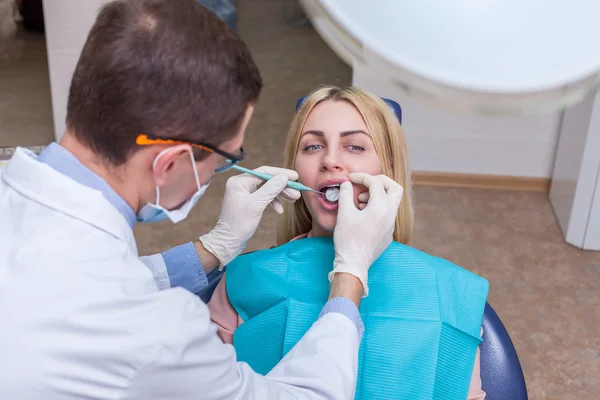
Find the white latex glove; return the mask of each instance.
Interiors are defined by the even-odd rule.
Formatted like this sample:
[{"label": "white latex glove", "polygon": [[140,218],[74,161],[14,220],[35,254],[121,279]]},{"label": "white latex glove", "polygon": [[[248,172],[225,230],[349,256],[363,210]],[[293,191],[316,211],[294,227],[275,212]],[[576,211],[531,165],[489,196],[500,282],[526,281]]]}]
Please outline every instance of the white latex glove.
[{"label": "white latex glove", "polygon": [[359,203],[358,206],[359,210],[363,210],[367,205],[369,200],[369,192],[367,191],[358,195],[358,199]]},{"label": "white latex glove", "polygon": [[268,182],[249,174],[236,175],[228,179],[223,202],[219,219],[214,229],[199,238],[205,248],[220,261],[220,270],[244,250],[248,241],[254,234],[260,222],[265,209],[269,204],[279,214],[283,213],[283,208],[277,197],[278,196],[289,202],[294,202],[302,196],[299,191],[286,187],[287,181],[299,179],[296,171],[280,168],[264,166],[254,170],[275,175]]},{"label": "white latex glove", "polygon": [[349,179],[354,183],[366,186],[369,190],[368,197],[361,193],[362,199],[367,200],[368,204],[361,211],[354,206],[354,197],[352,184],[348,182],[343,183],[340,188],[338,214],[334,234],[335,257],[334,268],[329,275],[330,282],[335,273],[346,273],[356,276],[364,286],[364,295],[368,296],[368,271],[370,267],[392,242],[394,229],[399,206],[403,195],[403,189],[401,185],[385,175],[372,176],[365,173],[354,173],[349,175]]}]

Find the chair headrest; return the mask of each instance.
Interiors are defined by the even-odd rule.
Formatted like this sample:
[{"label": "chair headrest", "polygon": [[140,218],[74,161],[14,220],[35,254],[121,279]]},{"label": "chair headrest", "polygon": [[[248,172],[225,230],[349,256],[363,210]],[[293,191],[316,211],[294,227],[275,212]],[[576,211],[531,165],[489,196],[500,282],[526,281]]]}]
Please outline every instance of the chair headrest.
[{"label": "chair headrest", "polygon": [[[402,123],[402,110],[400,105],[396,102],[392,100],[385,98],[380,98],[389,105],[392,109],[398,120],[401,125]],[[296,111],[297,111],[306,99],[307,96],[301,96],[303,97],[299,98],[296,104]]]}]

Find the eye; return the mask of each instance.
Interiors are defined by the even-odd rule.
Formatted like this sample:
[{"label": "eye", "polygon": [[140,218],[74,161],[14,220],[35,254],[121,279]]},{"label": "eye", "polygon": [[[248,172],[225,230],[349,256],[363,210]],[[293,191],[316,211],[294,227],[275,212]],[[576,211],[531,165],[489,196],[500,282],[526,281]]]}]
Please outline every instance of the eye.
[{"label": "eye", "polygon": [[349,145],[348,147],[351,151],[358,152],[364,152],[366,149],[364,147],[356,145]]},{"label": "eye", "polygon": [[314,144],[312,145],[308,145],[303,148],[303,151],[306,152],[310,152],[318,150],[323,147],[320,145]]}]

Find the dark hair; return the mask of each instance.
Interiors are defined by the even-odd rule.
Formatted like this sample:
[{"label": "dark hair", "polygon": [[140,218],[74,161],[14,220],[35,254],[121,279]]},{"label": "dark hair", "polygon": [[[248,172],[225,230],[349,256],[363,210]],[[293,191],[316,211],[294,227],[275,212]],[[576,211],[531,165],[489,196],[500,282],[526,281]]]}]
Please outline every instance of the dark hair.
[{"label": "dark hair", "polygon": [[216,14],[192,0],[116,0],[102,7],[85,43],[71,82],[66,121],[67,127],[77,139],[113,165],[123,164],[139,147],[135,142],[137,135],[144,133],[197,141],[218,145],[234,137],[238,131],[248,106],[258,99],[262,86],[262,79],[249,51],[243,41]]}]

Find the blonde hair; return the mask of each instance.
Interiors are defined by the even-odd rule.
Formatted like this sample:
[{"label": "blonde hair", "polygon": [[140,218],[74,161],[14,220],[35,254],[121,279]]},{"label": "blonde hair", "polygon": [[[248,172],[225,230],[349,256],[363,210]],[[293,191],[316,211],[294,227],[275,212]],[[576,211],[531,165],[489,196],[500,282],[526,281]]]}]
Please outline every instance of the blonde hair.
[{"label": "blonde hair", "polygon": [[[404,193],[397,215],[393,237],[395,241],[406,244],[410,241],[414,226],[414,214],[411,183],[411,175],[409,167],[406,141],[400,123],[389,105],[379,98],[355,87],[340,88],[333,86],[325,86],[316,89],[308,95],[294,116],[287,136],[284,153],[284,168],[295,169],[296,156],[303,129],[309,115],[316,105],[326,100],[341,101],[346,101],[353,105],[361,115],[372,138],[375,150],[380,160],[382,173],[390,177],[403,186]],[[287,243],[298,235],[308,233],[312,228],[312,218],[305,203],[302,198],[292,204],[284,205],[285,209],[278,232],[278,246]]]}]

